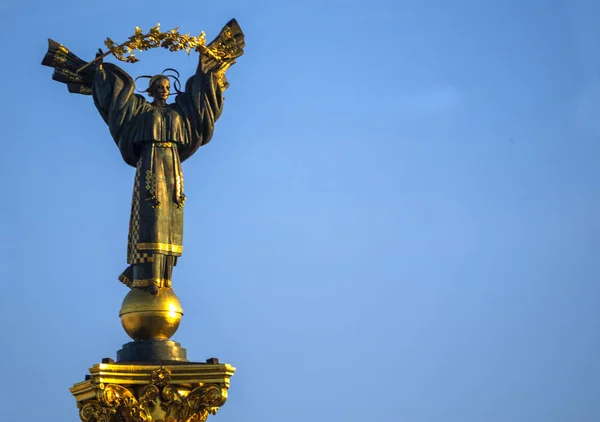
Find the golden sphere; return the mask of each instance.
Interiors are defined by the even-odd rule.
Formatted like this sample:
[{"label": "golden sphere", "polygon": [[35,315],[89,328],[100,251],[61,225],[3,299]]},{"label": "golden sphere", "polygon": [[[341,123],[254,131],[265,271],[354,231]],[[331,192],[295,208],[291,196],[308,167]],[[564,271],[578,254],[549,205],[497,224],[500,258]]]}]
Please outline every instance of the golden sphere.
[{"label": "golden sphere", "polygon": [[153,295],[144,289],[140,288],[132,288],[123,301],[119,315],[124,329],[133,340],[167,340],[176,332],[179,326],[183,313],[179,300],[171,288],[160,288],[157,294]]}]

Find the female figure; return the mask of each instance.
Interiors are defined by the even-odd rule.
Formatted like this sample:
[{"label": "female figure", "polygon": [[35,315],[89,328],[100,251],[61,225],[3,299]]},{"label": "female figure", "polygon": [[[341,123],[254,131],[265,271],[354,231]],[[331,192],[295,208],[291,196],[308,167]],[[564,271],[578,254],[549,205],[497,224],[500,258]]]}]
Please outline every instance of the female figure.
[{"label": "female figure", "polygon": [[197,72],[187,83],[184,92],[177,95],[175,103],[167,105],[167,99],[170,93],[170,81],[166,75],[158,75],[151,78],[147,91],[154,100],[150,104],[140,95],[134,93],[135,85],[130,76],[116,66],[108,64],[100,65],[95,74],[92,90],[95,105],[107,124],[125,162],[136,167],[131,212],[127,254],[128,267],[118,279],[130,287],[145,287],[155,294],[160,287],[170,287],[173,266],[182,252],[183,224],[183,210],[185,203],[184,187],[181,163],[188,158],[201,146],[209,142],[212,136],[215,122],[221,114],[223,103],[222,89],[214,72],[203,72],[201,60]]},{"label": "female figure", "polygon": [[186,201],[181,163],[194,154],[199,147],[209,142],[213,134],[214,124],[221,114],[223,105],[223,91],[227,85],[223,73],[243,52],[244,43],[243,34],[235,21],[231,21],[208,47],[227,44],[228,58],[222,62],[201,54],[195,75],[188,79],[183,92],[179,91],[177,78],[174,85],[177,93],[174,103],[166,104],[171,90],[170,78],[163,74],[152,76],[146,91],[153,101],[149,102],[142,96],[135,93],[135,82],[126,72],[114,64],[99,62],[80,74],[74,72],[83,62],[61,45],[50,40],[50,48],[42,64],[56,68],[53,78],[68,85],[69,91],[92,95],[95,106],[106,123],[124,161],[136,168],[128,238],[127,261],[129,265],[118,279],[131,288],[145,288],[155,295],[161,287],[171,287],[172,270],[183,250],[183,210]]}]

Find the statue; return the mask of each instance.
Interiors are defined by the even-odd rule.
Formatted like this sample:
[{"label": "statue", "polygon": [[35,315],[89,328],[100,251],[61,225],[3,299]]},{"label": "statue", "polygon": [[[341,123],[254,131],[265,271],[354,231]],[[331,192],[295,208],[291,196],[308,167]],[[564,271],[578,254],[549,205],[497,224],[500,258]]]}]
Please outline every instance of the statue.
[{"label": "statue", "polygon": [[[66,84],[69,92],[93,96],[94,104],[107,125],[125,163],[136,168],[133,191],[127,249],[127,267],[118,279],[130,288],[143,288],[155,296],[161,288],[171,286],[173,268],[182,254],[183,232],[183,213],[186,200],[181,164],[211,140],[215,123],[223,110],[223,92],[228,86],[224,71],[243,54],[244,35],[236,21],[232,19],[214,41],[205,47],[202,34],[199,38],[180,35],[177,30],[161,33],[157,26],[144,36],[138,27],[134,36],[126,43],[117,46],[110,38],[105,43],[110,50],[106,54],[100,51],[92,62],[87,63],[53,40],[49,40],[49,49],[41,64],[55,68],[53,79]],[[102,62],[105,56],[112,53],[121,61],[136,62],[133,49],[144,50],[160,46],[172,51],[196,49],[201,54],[195,75],[190,77],[181,92],[178,72],[168,69],[157,75],[140,77],[149,79],[148,87],[143,92],[153,99],[150,103],[141,95],[135,93],[135,82],[130,75],[116,65]],[[173,103],[166,102],[174,89],[176,97]]]},{"label": "statue", "polygon": [[[180,34],[177,28],[163,33],[157,25],[144,34],[140,28],[122,45],[106,38],[107,53],[99,51],[94,60],[86,62],[52,39],[42,64],[54,68],[53,79],[65,84],[69,92],[91,96],[125,162],[136,169],[134,181],[127,249],[127,267],[118,279],[130,288],[123,300],[119,314],[123,328],[131,340],[116,352],[117,361],[107,357],[91,368],[83,381],[75,383],[70,390],[76,400],[81,421],[205,421],[225,403],[234,367],[212,358],[202,362],[188,361],[186,349],[171,339],[179,327],[183,314],[183,309],[171,285],[173,268],[183,251],[183,214],[186,201],[181,163],[210,141],[223,108],[223,92],[229,86],[224,73],[244,52],[244,35],[236,21],[231,19],[212,43],[206,44],[203,32],[197,37]],[[156,47],[200,53],[196,73],[181,87],[178,72],[168,68],[158,75],[133,78],[116,65],[103,61],[110,53],[120,61],[136,63],[135,51],[144,51]],[[146,77],[150,81],[143,91],[151,100],[135,92],[135,81]],[[174,103],[167,102],[171,95],[175,96]]]}]

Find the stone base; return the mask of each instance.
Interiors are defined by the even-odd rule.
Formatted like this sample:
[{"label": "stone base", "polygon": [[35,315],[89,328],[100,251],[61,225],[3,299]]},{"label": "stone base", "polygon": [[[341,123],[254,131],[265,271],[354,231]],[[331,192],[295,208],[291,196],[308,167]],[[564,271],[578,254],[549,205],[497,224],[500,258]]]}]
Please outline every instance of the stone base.
[{"label": "stone base", "polygon": [[181,347],[180,343],[168,340],[137,340],[123,345],[123,348],[117,352],[117,363],[133,363],[131,362],[150,363],[187,362],[187,354],[186,349]]}]

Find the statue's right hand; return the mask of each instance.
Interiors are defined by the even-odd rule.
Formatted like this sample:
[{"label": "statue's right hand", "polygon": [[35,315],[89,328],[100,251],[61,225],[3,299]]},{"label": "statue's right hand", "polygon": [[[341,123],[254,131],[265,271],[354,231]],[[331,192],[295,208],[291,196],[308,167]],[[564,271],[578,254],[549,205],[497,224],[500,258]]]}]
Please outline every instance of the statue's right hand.
[{"label": "statue's right hand", "polygon": [[97,53],[96,54],[97,63],[100,64],[102,64],[103,60],[104,53],[103,53],[102,49],[99,48]]}]

